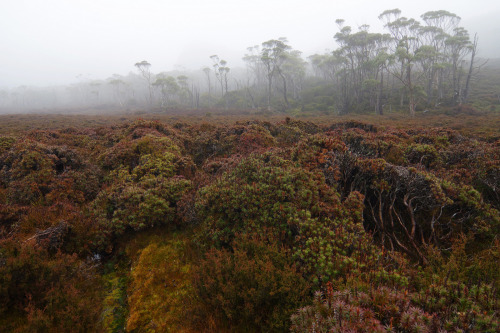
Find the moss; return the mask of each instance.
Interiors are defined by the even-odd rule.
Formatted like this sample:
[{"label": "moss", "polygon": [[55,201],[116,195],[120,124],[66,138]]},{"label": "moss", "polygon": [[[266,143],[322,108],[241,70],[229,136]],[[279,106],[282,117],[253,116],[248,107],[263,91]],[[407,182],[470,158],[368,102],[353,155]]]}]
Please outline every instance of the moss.
[{"label": "moss", "polygon": [[191,266],[185,259],[184,248],[184,240],[177,235],[161,242],[152,242],[140,252],[139,258],[132,268],[130,275],[130,283],[128,289],[130,310],[126,323],[126,331],[141,332],[183,332],[185,323],[184,317],[187,313],[188,297],[193,293],[190,280]]},{"label": "moss", "polygon": [[127,281],[127,277],[116,273],[107,274],[103,278],[108,290],[103,302],[103,308],[102,319],[104,328],[106,332],[113,333],[125,332],[125,325],[128,311],[127,306],[127,295],[126,291]]}]

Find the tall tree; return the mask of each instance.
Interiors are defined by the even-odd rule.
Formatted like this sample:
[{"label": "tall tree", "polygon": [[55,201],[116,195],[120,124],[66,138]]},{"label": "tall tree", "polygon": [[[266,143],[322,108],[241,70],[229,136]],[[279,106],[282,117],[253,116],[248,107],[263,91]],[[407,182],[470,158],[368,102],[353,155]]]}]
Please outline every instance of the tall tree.
[{"label": "tall tree", "polygon": [[386,21],[385,26],[389,31],[393,40],[393,48],[395,57],[399,62],[399,68],[395,68],[392,73],[403,85],[407,93],[408,97],[409,112],[411,116],[415,116],[416,102],[416,86],[418,79],[415,75],[414,67],[419,58],[422,54],[420,48],[421,44],[420,23],[414,19],[404,17],[400,17],[401,11],[397,9],[382,12],[378,19]]},{"label": "tall tree", "polygon": [[287,44],[288,40],[283,37],[267,41],[262,43],[262,47],[261,60],[265,66],[266,70],[266,74],[268,81],[268,110],[272,109],[271,108],[272,86],[274,76],[278,75],[282,79],[283,87],[283,96],[287,109],[289,106],[289,102],[287,96],[287,85],[286,78],[283,71],[283,67],[282,67],[288,56],[288,52],[292,48]]},{"label": "tall tree", "polygon": [[161,73],[157,75],[155,82],[152,84],[159,89],[161,94],[161,98],[160,103],[161,107],[166,107],[171,104],[174,99],[177,95],[180,89],[180,88],[175,78],[165,73]]},{"label": "tall tree", "polygon": [[211,91],[211,69],[208,67],[204,67],[202,70],[206,76],[208,89],[208,106],[210,109]]},{"label": "tall tree", "polygon": [[261,51],[259,45],[255,45],[247,48],[247,52],[242,59],[245,61],[247,70],[247,76],[245,88],[246,90],[246,94],[248,97],[253,109],[258,105],[258,99],[257,97],[259,94],[266,95],[267,88],[266,87],[266,71],[265,66],[261,59]]},{"label": "tall tree", "polygon": [[109,79],[108,80],[108,84],[110,84],[113,88],[113,97],[115,101],[119,106],[123,106],[123,97],[124,93],[122,89],[123,86],[124,88],[125,83],[123,79],[120,75],[115,74]]},{"label": "tall tree", "polygon": [[291,87],[291,93],[294,100],[300,99],[300,94],[302,90],[302,86],[303,82],[306,72],[306,62],[302,59],[300,51],[296,50],[292,50],[287,53],[287,57],[282,67],[283,73],[288,83],[287,86]]},{"label": "tall tree", "polygon": [[463,66],[465,62],[464,58],[471,50],[471,44],[467,30],[461,27],[454,28],[453,34],[447,38],[445,42],[451,62],[452,74],[453,100],[455,104],[460,103],[461,99],[461,81],[463,70]]},{"label": "tall tree", "polygon": [[193,104],[193,96],[188,80],[190,79],[185,75],[180,75],[178,76],[177,77],[177,82],[180,88],[179,94],[181,100],[184,105],[189,105],[189,103],[192,108]]},{"label": "tall tree", "polygon": [[221,59],[216,55],[212,55],[210,58],[212,59],[213,63],[214,70],[216,77],[220,84],[221,90],[221,97],[224,97],[228,90],[228,75],[230,71],[230,69],[227,65],[227,61]]},{"label": "tall tree", "polygon": [[135,63],[135,65],[134,65],[139,71],[146,82],[147,83],[147,87],[149,94],[149,102],[150,108],[153,104],[153,100],[152,81],[152,74],[150,70],[151,64],[145,60],[143,60],[143,61]]},{"label": "tall tree", "polygon": [[477,50],[478,38],[476,33],[474,37],[473,41],[470,48],[471,48],[471,58],[469,64],[469,68],[467,77],[464,90],[462,97],[461,103],[467,103],[469,97],[470,87],[471,80],[474,73],[474,66],[475,58]]},{"label": "tall tree", "polygon": [[370,33],[368,25],[363,25],[359,27],[359,31],[353,32],[351,26],[344,26],[344,20],[340,19],[336,21],[340,31],[333,36],[340,47],[334,52],[334,58],[339,60],[340,65],[337,74],[339,77],[339,103],[338,107],[340,113],[346,113],[350,111],[354,105],[363,106],[368,102],[377,109],[380,101],[379,77],[383,84],[383,74],[381,70],[385,65],[389,36],[378,33]]}]

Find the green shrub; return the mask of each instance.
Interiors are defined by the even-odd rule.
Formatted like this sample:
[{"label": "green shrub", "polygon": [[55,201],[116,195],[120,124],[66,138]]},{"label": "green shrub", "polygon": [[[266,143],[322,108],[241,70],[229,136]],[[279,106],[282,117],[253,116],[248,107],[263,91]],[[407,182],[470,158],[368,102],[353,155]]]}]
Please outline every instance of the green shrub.
[{"label": "green shrub", "polygon": [[257,238],[245,237],[238,237],[231,243],[233,251],[222,249],[212,249],[207,252],[205,257],[195,269],[194,276],[194,286],[199,300],[204,306],[204,310],[207,314],[214,314],[229,326],[238,331],[260,331],[264,332],[285,331],[289,326],[289,319],[292,312],[306,300],[309,292],[309,286],[295,266],[276,244],[269,244]]}]

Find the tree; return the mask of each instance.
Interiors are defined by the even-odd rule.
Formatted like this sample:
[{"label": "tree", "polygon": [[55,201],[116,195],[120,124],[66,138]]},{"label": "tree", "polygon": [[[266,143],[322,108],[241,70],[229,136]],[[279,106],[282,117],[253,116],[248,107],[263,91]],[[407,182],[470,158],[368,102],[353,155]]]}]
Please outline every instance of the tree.
[{"label": "tree", "polygon": [[146,81],[149,94],[149,101],[150,107],[152,106],[153,102],[152,81],[152,74],[150,70],[151,64],[144,60],[143,61],[136,63],[135,64],[135,65],[145,80]]},{"label": "tree", "polygon": [[247,83],[245,88],[248,96],[251,102],[252,107],[255,108],[259,103],[258,99],[256,99],[256,95],[258,96],[259,94],[266,95],[267,88],[266,87],[266,73],[265,67],[261,59],[261,51],[259,45],[255,45],[247,48],[248,53],[246,53],[243,59],[247,65]]},{"label": "tree", "polygon": [[161,93],[161,107],[165,107],[169,105],[172,101],[174,97],[178,94],[180,88],[176,81],[174,77],[169,76],[165,73],[160,73],[157,78],[153,85],[159,89]]},{"label": "tree", "polygon": [[[461,102],[466,103],[467,103],[469,95],[470,89],[470,83],[475,69],[474,67],[474,63],[477,50],[478,39],[477,34],[474,34],[474,39],[472,43],[470,48],[471,50],[471,59],[469,65],[469,69],[463,94]],[[483,64],[479,66],[479,68],[486,63],[485,61]]]},{"label": "tree", "polygon": [[[425,69],[428,75],[427,84],[427,101],[431,102],[432,88],[433,83],[437,78],[438,90],[438,99],[443,98],[444,94],[443,89],[445,79],[451,75],[451,99],[453,103],[462,103],[466,98],[462,95],[467,92],[468,95],[468,88],[462,88],[462,78],[465,73],[464,64],[466,55],[474,51],[475,46],[469,39],[468,33],[463,27],[459,27],[461,18],[457,15],[444,10],[425,12],[420,18],[428,25],[422,28],[422,34],[427,37],[426,44],[434,47],[434,56],[430,62],[430,67]],[[473,64],[475,55],[470,57]],[[465,83],[466,87],[470,82],[470,79]]]},{"label": "tree", "polygon": [[210,58],[213,60],[214,64],[213,63],[214,70],[216,77],[220,84],[221,88],[221,97],[222,97],[227,93],[228,89],[228,74],[230,70],[230,69],[227,65],[227,61],[221,59],[216,55],[212,55]]},{"label": "tree", "polygon": [[360,107],[367,103],[372,106],[380,113],[381,104],[381,91],[383,83],[383,71],[388,60],[387,51],[388,43],[390,36],[378,33],[370,33],[368,25],[363,25],[359,27],[359,31],[353,33],[350,26],[344,26],[344,20],[340,19],[336,21],[340,30],[334,37],[340,47],[334,53],[334,58],[338,59],[338,65],[337,73],[340,78],[339,84],[340,106],[339,108],[341,113],[347,113],[351,109],[353,105]]},{"label": "tree", "polygon": [[[192,101],[192,92],[189,88],[188,80],[189,78],[188,77],[184,75],[179,75],[181,76],[177,76],[177,82],[180,88],[179,93],[181,101],[184,105],[188,105],[188,101]],[[191,105],[192,107],[192,102]]]},{"label": "tree", "polygon": [[464,57],[471,51],[471,44],[467,30],[461,27],[454,28],[453,34],[447,38],[445,42],[451,63],[452,72],[453,94],[453,102],[457,104],[461,102],[461,75],[463,72]]},{"label": "tree", "polygon": [[400,66],[392,70],[392,74],[402,83],[408,95],[409,112],[411,116],[415,116],[416,100],[416,82],[418,81],[413,70],[417,61],[422,55],[421,48],[420,25],[418,21],[404,17],[399,17],[401,11],[398,9],[383,11],[379,18],[386,21],[385,27],[389,30],[393,41],[393,49],[395,57],[399,62]]},{"label": "tree", "polygon": [[309,57],[308,58],[316,75],[320,75],[325,80],[330,80],[333,84],[338,83],[338,73],[341,68],[342,64],[342,60],[333,53],[329,53],[321,55],[315,54]]},{"label": "tree", "polygon": [[93,103],[99,103],[100,97],[100,91],[101,83],[99,82],[91,82],[90,84],[89,82],[90,90],[90,98]]},{"label": "tree", "polygon": [[201,70],[205,73],[207,79],[208,91],[208,107],[210,108],[211,90],[211,80],[210,75],[211,77],[211,70],[209,67],[205,67]]},{"label": "tree", "polygon": [[300,93],[302,89],[302,84],[305,76],[306,70],[306,62],[302,59],[300,51],[296,50],[291,50],[288,54],[285,62],[282,67],[284,75],[288,84],[291,88],[292,92],[292,97],[295,99],[300,99]]},{"label": "tree", "polygon": [[261,60],[265,65],[268,82],[268,110],[272,109],[271,108],[272,86],[273,78],[276,74],[282,79],[283,85],[283,96],[287,107],[289,107],[289,104],[287,96],[287,90],[286,79],[282,67],[288,55],[288,51],[292,49],[288,44],[287,46],[288,40],[282,36],[281,38],[267,41],[262,44]]},{"label": "tree", "polygon": [[384,86],[384,73],[387,69],[387,67],[390,61],[391,56],[387,53],[385,49],[382,49],[379,53],[374,60],[374,63],[377,69],[377,74],[380,73],[380,81],[376,83],[378,84],[378,88],[376,95],[375,112],[380,115],[383,115],[383,107],[382,103]]},{"label": "tree", "polygon": [[123,106],[123,101],[122,97],[123,93],[121,89],[121,87],[125,85],[125,83],[121,78],[119,75],[114,75],[113,77],[109,79],[108,84],[110,84],[113,88],[113,96],[115,100],[118,104],[119,106]]}]

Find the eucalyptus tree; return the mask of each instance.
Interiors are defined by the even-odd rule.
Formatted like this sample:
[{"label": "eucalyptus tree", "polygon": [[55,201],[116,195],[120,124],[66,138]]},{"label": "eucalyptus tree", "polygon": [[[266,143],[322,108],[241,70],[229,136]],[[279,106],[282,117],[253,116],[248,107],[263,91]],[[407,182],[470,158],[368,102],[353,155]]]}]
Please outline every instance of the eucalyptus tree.
[{"label": "eucalyptus tree", "polygon": [[315,54],[309,57],[308,58],[313,70],[317,76],[319,75],[325,80],[329,80],[333,84],[338,82],[339,76],[337,75],[342,65],[342,59],[332,52],[333,53],[319,54]]},{"label": "eucalyptus tree", "polygon": [[[454,103],[460,103],[464,99],[462,95],[468,89],[467,80],[465,84],[467,88],[463,88],[463,77],[465,73],[464,67],[466,62],[465,57],[471,53],[471,64],[473,65],[475,53],[472,57],[472,52],[474,48],[474,43],[470,41],[469,34],[464,28],[459,26],[461,18],[455,14],[444,10],[425,12],[421,17],[427,25],[421,32],[426,33],[433,32],[430,37],[431,41],[428,44],[435,47],[435,53],[440,62],[437,62],[437,74],[438,97],[442,99],[444,96],[444,83],[448,75],[451,76],[451,95]],[[427,91],[428,96],[428,100],[430,100],[429,94],[432,94],[431,81],[434,77],[429,75]]]},{"label": "eucalyptus tree", "polygon": [[339,107],[341,113],[346,113],[350,111],[354,105],[363,105],[367,102],[378,110],[380,105],[381,97],[381,90],[383,87],[383,73],[388,59],[387,54],[387,47],[390,37],[387,35],[369,32],[369,25],[363,25],[359,27],[359,31],[354,32],[350,26],[344,26],[344,20],[335,20],[340,30],[334,37],[339,47],[333,54],[335,59],[339,60],[340,68],[336,71],[336,75],[339,76],[339,94],[341,103]]},{"label": "eucalyptus tree", "polygon": [[448,34],[456,28],[460,22],[461,18],[455,14],[444,10],[438,10],[436,11],[429,11],[421,15],[422,20],[429,26],[435,27],[444,33]]},{"label": "eucalyptus tree", "polygon": [[[340,113],[346,113],[356,108],[374,107],[376,113],[383,114],[382,106],[385,100],[392,100],[392,92],[399,91],[400,106],[408,105],[409,113],[414,116],[417,104],[426,97],[427,104],[438,103],[447,96],[456,103],[466,101],[469,92],[477,43],[471,43],[467,31],[459,26],[460,17],[445,10],[425,12],[421,17],[423,23],[411,18],[402,17],[400,9],[385,10],[379,17],[388,33],[372,33],[368,25],[361,25],[356,32],[341,19],[336,20],[339,29],[334,38],[339,47],[330,54],[314,55],[309,58],[314,74],[333,83],[336,106]],[[465,69],[466,57],[470,53],[469,74]]]},{"label": "eucalyptus tree", "polygon": [[178,76],[177,77],[177,81],[179,88],[180,86],[179,92],[179,96],[182,103],[182,104],[186,105],[190,104],[192,107],[193,103],[193,95],[189,85],[189,78],[185,75],[180,75]]},{"label": "eucalyptus tree", "polygon": [[100,102],[101,94],[101,82],[95,81],[89,83],[90,91],[90,95],[89,97],[92,103],[93,102],[95,104]]},{"label": "eucalyptus tree", "polygon": [[480,67],[486,64],[488,60],[484,61],[481,65],[476,68],[474,67],[475,57],[477,52],[478,38],[477,34],[475,34],[474,37],[473,42],[472,42],[470,47],[471,53],[471,57],[469,63],[469,67],[468,74],[467,76],[463,94],[462,95],[461,103],[467,103],[469,96],[470,88],[470,84],[475,70],[479,71]]},{"label": "eucalyptus tree", "polygon": [[[421,37],[426,48],[425,52],[427,55],[421,62],[422,69],[424,73],[425,81],[425,89],[427,100],[427,104],[431,104],[435,98],[434,87],[438,87],[438,92],[437,97],[442,98],[443,73],[447,66],[444,53],[444,42],[447,37],[447,35],[444,30],[437,26],[428,25],[426,26],[421,26],[420,31]],[[438,100],[434,103],[437,104]]]},{"label": "eucalyptus tree", "polygon": [[[388,71],[388,67],[392,61],[392,57],[387,51],[386,47],[380,46],[378,53],[372,61],[373,65],[376,69],[376,74],[374,80],[376,83],[376,99],[374,104],[375,108],[375,112],[380,115],[383,115],[383,105],[382,105],[384,97],[384,73]],[[381,41],[385,41],[385,36]]]},{"label": "eucalyptus tree", "polygon": [[348,113],[351,108],[356,90],[352,87],[355,85],[355,68],[356,66],[353,51],[348,45],[349,40],[352,30],[351,26],[344,26],[344,19],[337,19],[336,22],[340,30],[340,31],[336,33],[334,37],[339,47],[338,49],[334,51],[334,56],[339,59],[341,64],[340,69],[337,73],[340,77],[339,86],[340,105],[338,107],[341,113]]},{"label": "eucalyptus tree", "polygon": [[415,116],[417,84],[422,74],[416,71],[416,65],[421,58],[425,53],[419,48],[422,46],[421,29],[420,23],[414,19],[399,16],[402,12],[398,9],[384,11],[378,18],[386,22],[384,26],[390,31],[393,41],[392,45],[395,58],[399,63],[399,66],[391,71],[392,75],[398,79],[404,87],[408,95],[408,103],[410,115]]},{"label": "eucalyptus tree", "polygon": [[115,101],[119,106],[123,106],[124,105],[123,96],[124,95],[123,88],[125,85],[125,83],[121,76],[116,74],[112,77],[108,79],[108,84],[112,86],[113,94],[113,98]]},{"label": "eucalyptus tree", "polygon": [[287,82],[287,86],[291,87],[292,96],[294,100],[300,99],[300,94],[302,90],[303,83],[306,72],[306,66],[307,64],[301,56],[302,52],[296,50],[292,50],[287,53],[286,61],[284,63],[282,67],[282,71],[285,78]]},{"label": "eucalyptus tree", "polygon": [[164,73],[161,73],[157,75],[155,82],[152,85],[160,90],[161,96],[160,103],[161,107],[166,107],[171,104],[177,95],[180,89],[180,87],[177,82],[175,78]]},{"label": "eucalyptus tree", "polygon": [[453,100],[455,103],[459,103],[461,99],[461,80],[464,73],[465,57],[471,52],[471,44],[468,31],[461,27],[454,28],[453,34],[446,39],[447,52],[451,63],[452,74]]},{"label": "eucalyptus tree", "polygon": [[135,63],[135,68],[136,66],[138,70],[146,82],[148,91],[149,93],[149,102],[150,108],[153,104],[153,97],[152,82],[153,76],[150,70],[151,64],[145,60],[143,60],[143,61]]},{"label": "eucalyptus tree", "polygon": [[210,108],[211,90],[212,85],[211,82],[211,69],[208,67],[203,67],[202,70],[204,73],[206,77],[208,89],[208,107]]},{"label": "eucalyptus tree", "polygon": [[[436,80],[436,76],[437,70],[442,71],[444,67],[441,62],[439,65],[436,60],[439,58],[439,53],[433,45],[428,45],[426,44],[421,46],[418,50],[418,56],[415,57],[415,63],[419,65],[420,74],[419,75],[422,81],[422,88],[426,97],[426,102],[428,105],[432,104],[434,94],[433,91],[433,87]],[[437,104],[439,99],[434,103]]]},{"label": "eucalyptus tree", "polygon": [[212,55],[210,58],[212,59],[213,63],[214,72],[216,77],[219,82],[221,89],[221,97],[224,97],[228,90],[228,75],[230,71],[230,69],[227,65],[227,61],[221,59],[216,55]]},{"label": "eucalyptus tree", "polygon": [[323,59],[327,57],[327,55],[325,54],[313,54],[307,58],[311,66],[312,72],[313,72],[313,76],[317,77],[321,77],[322,79],[326,81],[329,77],[327,73],[323,68],[322,66],[323,62]]},{"label": "eucalyptus tree", "polygon": [[258,98],[259,95],[266,96],[266,69],[264,64],[261,59],[261,51],[259,45],[255,45],[247,48],[247,52],[242,59],[246,63],[247,77],[247,82],[245,88],[248,96],[253,107],[256,107]]},{"label": "eucalyptus tree", "polygon": [[283,85],[283,95],[286,106],[289,107],[289,102],[287,96],[287,85],[286,78],[283,72],[283,67],[282,67],[288,56],[288,51],[292,49],[288,44],[288,40],[282,36],[281,38],[269,40],[262,43],[261,60],[264,65],[268,82],[268,97],[267,102],[269,111],[271,108],[272,88],[274,76],[278,75],[282,79]]}]

